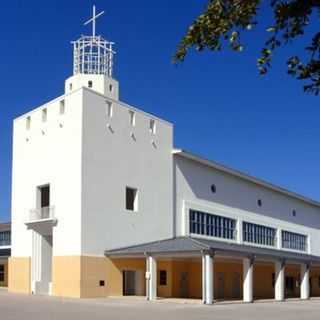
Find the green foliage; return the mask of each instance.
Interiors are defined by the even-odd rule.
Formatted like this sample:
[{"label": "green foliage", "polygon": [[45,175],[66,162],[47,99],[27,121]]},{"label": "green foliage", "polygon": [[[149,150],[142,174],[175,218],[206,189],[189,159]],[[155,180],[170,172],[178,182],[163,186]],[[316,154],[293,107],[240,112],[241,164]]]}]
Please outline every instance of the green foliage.
[{"label": "green foliage", "polygon": [[[201,51],[206,48],[213,51],[220,51],[225,44],[235,51],[241,52],[245,46],[241,43],[241,33],[252,29],[257,23],[257,13],[263,0],[209,0],[206,10],[194,21],[181,41],[174,56],[174,63],[184,60],[189,50],[193,47],[197,50]],[[266,30],[268,35],[260,56],[257,60],[258,69],[261,75],[266,74],[271,66],[273,56],[276,49],[293,41],[298,37],[303,36],[306,28],[310,23],[312,19],[319,19],[320,9],[320,0],[269,0],[271,8],[273,12],[273,24]],[[304,87],[304,91],[318,95],[320,92],[320,31],[313,36],[310,46],[305,48],[306,56],[303,61],[298,56],[289,57],[287,61],[288,73],[298,79],[306,81]]]}]

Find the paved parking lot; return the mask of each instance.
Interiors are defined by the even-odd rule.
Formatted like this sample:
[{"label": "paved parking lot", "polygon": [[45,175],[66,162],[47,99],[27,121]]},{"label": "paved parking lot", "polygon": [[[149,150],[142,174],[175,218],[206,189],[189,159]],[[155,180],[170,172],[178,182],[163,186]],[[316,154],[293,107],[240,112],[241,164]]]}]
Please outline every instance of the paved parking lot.
[{"label": "paved parking lot", "polygon": [[0,290],[0,320],[56,320],[54,319],[65,320],[128,319],[133,320],[137,319],[166,320],[170,319],[181,320],[195,319],[200,320],[209,319],[213,320],[217,319],[222,320],[228,319],[247,320],[253,319],[266,320],[274,319],[289,320],[312,320],[319,319],[320,315],[320,299],[314,299],[307,301],[289,301],[281,303],[271,302],[258,302],[253,304],[231,303],[221,303],[211,306],[204,306],[198,303],[187,303],[163,301],[149,303],[141,299],[131,298],[86,299],[82,300],[76,299],[65,299],[53,297],[20,295],[8,293],[4,290]]}]

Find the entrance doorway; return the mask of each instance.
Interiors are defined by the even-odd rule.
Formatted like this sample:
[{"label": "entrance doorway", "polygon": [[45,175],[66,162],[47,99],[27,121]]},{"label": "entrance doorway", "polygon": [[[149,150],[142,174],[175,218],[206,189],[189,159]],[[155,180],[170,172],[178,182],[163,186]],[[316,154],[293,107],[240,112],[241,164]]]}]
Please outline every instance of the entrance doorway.
[{"label": "entrance doorway", "polygon": [[220,272],[217,275],[217,299],[220,300],[224,299],[225,295],[224,294],[224,274]]},{"label": "entrance doorway", "polygon": [[180,294],[181,298],[188,298],[189,296],[189,291],[188,287],[189,285],[188,272],[181,272],[180,275]]},{"label": "entrance doorway", "polygon": [[232,298],[235,299],[240,299],[241,297],[241,277],[239,273],[235,273],[233,274],[232,283]]},{"label": "entrance doorway", "polygon": [[123,270],[123,295],[126,296],[140,295],[144,295],[144,283],[143,270]]}]

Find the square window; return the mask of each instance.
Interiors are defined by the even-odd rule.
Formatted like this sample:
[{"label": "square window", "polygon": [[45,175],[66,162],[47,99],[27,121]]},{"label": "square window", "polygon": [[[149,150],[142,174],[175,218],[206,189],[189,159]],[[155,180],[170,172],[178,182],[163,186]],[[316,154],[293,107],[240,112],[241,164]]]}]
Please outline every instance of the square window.
[{"label": "square window", "polygon": [[107,115],[110,119],[113,115],[113,106],[111,102],[107,101],[106,100],[107,106]]},{"label": "square window", "polygon": [[152,134],[156,134],[156,123],[154,119],[150,119],[149,128],[149,129]]},{"label": "square window", "polygon": [[65,100],[61,100],[60,103],[59,108],[59,112],[61,115],[65,113]]},{"label": "square window", "polygon": [[167,284],[167,271],[165,270],[160,270],[159,277],[159,285],[162,286],[166,286]]},{"label": "square window", "polygon": [[28,131],[31,127],[31,118],[29,115],[26,119],[26,128]]},{"label": "square window", "polygon": [[126,209],[134,212],[138,211],[138,190],[134,188],[128,187],[126,187]]},{"label": "square window", "polygon": [[42,110],[42,122],[46,122],[47,120],[47,109],[45,108],[43,109]]},{"label": "square window", "polygon": [[130,125],[133,126],[135,126],[135,112],[131,110],[129,110],[130,121]]}]

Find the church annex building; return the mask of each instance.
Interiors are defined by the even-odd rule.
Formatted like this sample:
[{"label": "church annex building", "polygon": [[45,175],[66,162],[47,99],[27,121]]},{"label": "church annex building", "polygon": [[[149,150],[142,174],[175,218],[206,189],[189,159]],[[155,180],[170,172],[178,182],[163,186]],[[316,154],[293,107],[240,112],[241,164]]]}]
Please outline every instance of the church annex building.
[{"label": "church annex building", "polygon": [[119,83],[113,78],[114,44],[95,34],[95,24],[97,16],[94,8],[93,18],[87,21],[93,24],[92,36],[82,36],[73,43],[73,75],[65,81],[65,93],[14,120],[12,180],[12,242],[9,263],[9,291],[14,292],[83,298],[131,295],[145,296],[150,300],[173,297],[201,299],[206,305],[215,301],[233,299],[251,302],[255,299],[274,299],[279,301],[292,297],[307,299],[312,296],[320,296],[320,203],[174,147],[173,142],[173,124],[122,102],[119,98]]}]

